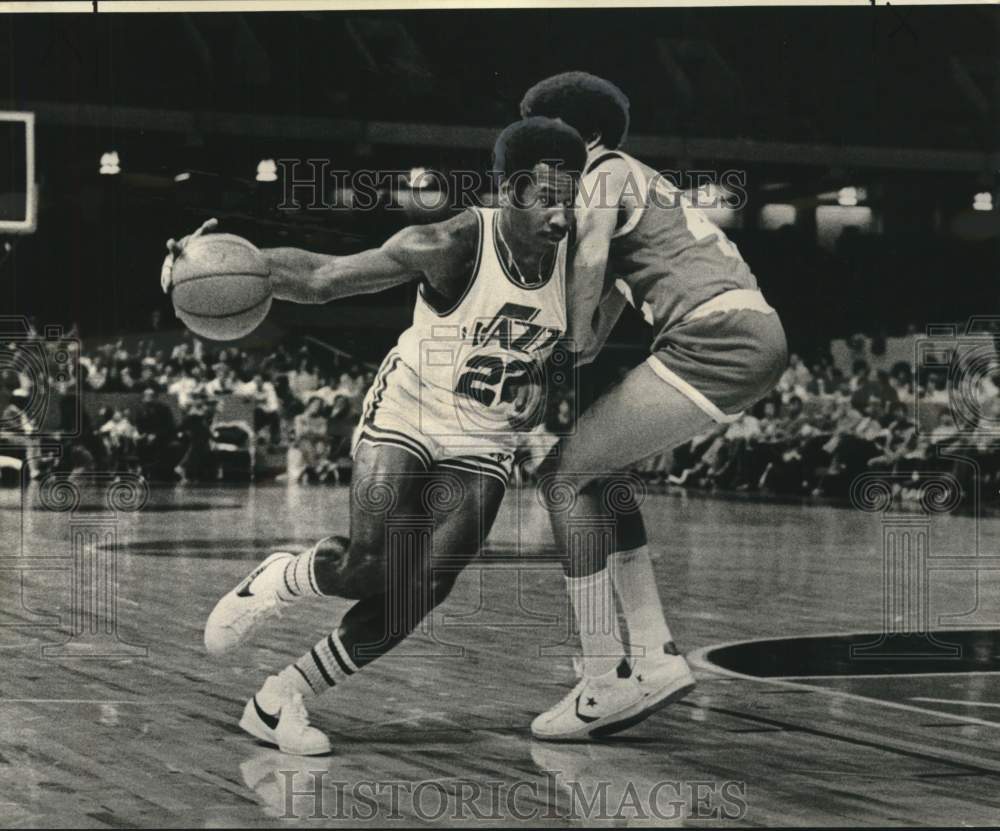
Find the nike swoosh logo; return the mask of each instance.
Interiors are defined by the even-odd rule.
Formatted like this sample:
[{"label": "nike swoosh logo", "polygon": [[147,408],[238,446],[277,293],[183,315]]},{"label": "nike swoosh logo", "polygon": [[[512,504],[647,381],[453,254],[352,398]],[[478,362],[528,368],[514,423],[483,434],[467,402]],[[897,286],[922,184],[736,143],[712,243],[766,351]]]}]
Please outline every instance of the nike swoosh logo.
[{"label": "nike swoosh logo", "polygon": [[578,719],[585,723],[590,723],[598,720],[599,716],[587,716],[580,712],[580,702],[582,697],[582,693],[577,696],[575,706],[575,713]]},{"label": "nike swoosh logo", "polygon": [[254,596],[250,589],[250,587],[255,578],[260,575],[265,568],[262,566],[255,570],[236,591],[236,596],[244,598]]},{"label": "nike swoosh logo", "polygon": [[261,720],[269,729],[274,730],[278,726],[279,720],[279,716],[266,713],[260,706],[255,695],[253,701],[256,712],[258,716]]}]

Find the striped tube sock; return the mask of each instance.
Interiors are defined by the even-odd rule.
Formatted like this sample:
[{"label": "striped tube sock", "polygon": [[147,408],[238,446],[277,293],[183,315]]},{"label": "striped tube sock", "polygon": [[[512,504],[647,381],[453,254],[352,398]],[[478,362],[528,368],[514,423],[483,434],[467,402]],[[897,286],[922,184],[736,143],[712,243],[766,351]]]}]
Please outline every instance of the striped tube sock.
[{"label": "striped tube sock", "polygon": [[324,596],[318,586],[315,574],[315,560],[319,548],[318,544],[292,558],[284,565],[282,579],[277,581],[276,590],[280,600],[289,601],[306,596]]},{"label": "striped tube sock", "polygon": [[318,694],[345,681],[359,669],[352,659],[335,631],[318,642],[312,649],[297,660],[288,670],[293,669],[308,685],[313,694]]}]

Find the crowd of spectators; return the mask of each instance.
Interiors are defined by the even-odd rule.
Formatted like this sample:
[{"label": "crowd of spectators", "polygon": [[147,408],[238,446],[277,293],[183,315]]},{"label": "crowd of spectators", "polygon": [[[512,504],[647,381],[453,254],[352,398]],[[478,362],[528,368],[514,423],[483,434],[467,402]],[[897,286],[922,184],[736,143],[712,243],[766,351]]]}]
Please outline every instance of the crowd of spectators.
[{"label": "crowd of spectators", "polygon": [[[982,491],[1000,482],[1000,439],[996,427],[1000,418],[1000,393],[993,377],[983,377],[977,390],[977,423],[956,425],[950,409],[945,378],[937,371],[914,376],[910,363],[900,362],[887,371],[873,373],[867,361],[856,360],[849,376],[837,369],[827,357],[808,365],[794,354],[774,393],[733,422],[710,430],[670,453],[651,457],[637,467],[651,481],[684,488],[726,491],[747,491],[786,496],[848,497],[851,484],[862,473],[878,474],[902,501],[919,499],[925,481],[935,477],[962,491],[947,498],[969,497],[976,468],[966,460],[974,458]],[[962,458],[948,452],[960,449]]]},{"label": "crowd of spectators", "polygon": [[[0,472],[9,478],[20,457],[36,477],[51,468],[73,471],[140,472],[153,481],[202,481],[253,477],[257,457],[270,455],[271,472],[290,482],[346,482],[350,473],[350,443],[373,372],[346,355],[302,341],[254,350],[207,344],[186,333],[107,342],[86,347],[66,363],[79,373],[51,383],[58,427],[32,423],[27,403],[32,397],[30,373],[18,370],[14,343],[5,344],[0,376]],[[654,485],[712,491],[748,491],[779,495],[845,497],[859,472],[882,473],[902,499],[915,498],[925,478],[947,472],[967,490],[972,467],[947,455],[959,443],[965,456],[975,455],[982,485],[1000,484],[1000,391],[991,377],[979,384],[981,424],[954,424],[944,377],[934,371],[914,375],[908,362],[899,362],[889,371],[873,371],[864,359],[855,360],[849,373],[842,372],[827,355],[809,363],[794,354],[774,393],[733,422],[713,428],[673,451],[656,455],[635,466]],[[535,431],[554,437],[571,429],[576,409],[571,393],[551,397],[545,423]],[[39,431],[54,437],[76,417],[80,427],[55,450],[32,439]],[[935,407],[932,421],[918,422],[919,405]],[[84,406],[74,399],[79,388]]]},{"label": "crowd of spectators", "polygon": [[[284,455],[285,476],[293,481],[342,479],[351,435],[360,414],[361,402],[374,374],[345,355],[304,342],[254,350],[207,344],[188,333],[114,341],[85,347],[77,354],[75,330],[68,331],[65,342],[46,344],[32,329],[26,339],[48,348],[50,367],[54,351],[68,347],[73,357],[61,363],[71,371],[66,377],[39,380],[29,367],[17,365],[17,343],[2,344],[7,358],[0,365],[0,440],[6,447],[7,471],[26,463],[35,477],[52,468],[70,471],[138,472],[155,481],[205,481],[252,476],[255,456]],[[51,394],[46,413],[31,415],[39,383],[46,383]],[[37,441],[39,434],[55,439],[60,441]],[[77,389],[84,405],[77,406]]]}]

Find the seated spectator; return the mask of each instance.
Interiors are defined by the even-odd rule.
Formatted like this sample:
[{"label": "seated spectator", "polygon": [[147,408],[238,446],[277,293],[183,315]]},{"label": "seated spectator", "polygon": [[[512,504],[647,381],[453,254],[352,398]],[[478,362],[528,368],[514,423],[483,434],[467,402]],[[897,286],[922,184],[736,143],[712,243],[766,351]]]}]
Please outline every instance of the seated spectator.
[{"label": "seated spectator", "polygon": [[899,402],[899,397],[895,387],[891,382],[889,373],[883,370],[879,370],[876,375],[876,382],[879,391],[877,396],[881,402],[883,413],[888,413],[895,404]]},{"label": "seated spectator", "polygon": [[5,472],[4,481],[15,485],[20,483],[23,466],[28,465],[30,478],[37,479],[51,466],[41,458],[35,437],[36,428],[26,410],[29,399],[18,389],[0,413],[0,442],[6,446],[0,456],[0,466]]},{"label": "seated spectator", "polygon": [[314,396],[308,400],[305,411],[296,417],[294,423],[295,446],[301,455],[301,470],[297,472],[296,481],[311,479],[325,481],[332,471],[333,466],[329,457],[330,449],[328,438],[329,426],[328,421],[322,414],[323,402],[320,397]]},{"label": "seated spectator", "polygon": [[86,387],[94,391],[100,391],[104,389],[108,380],[108,368],[102,357],[98,356],[88,362],[87,367]]},{"label": "seated spectator", "polygon": [[174,469],[178,456],[177,452],[176,429],[173,414],[168,406],[160,400],[158,391],[153,387],[148,387],[144,390],[142,402],[136,414],[136,428],[138,432],[137,455],[142,473],[149,479],[161,481],[172,481]]},{"label": "seated spectator", "polygon": [[914,399],[914,395],[912,371],[910,365],[905,362],[897,362],[891,369],[889,377],[889,384],[896,393],[896,400],[906,402],[912,402]]},{"label": "seated spectator", "polygon": [[795,395],[806,395],[807,386],[813,379],[813,375],[797,353],[792,353],[789,357],[789,364],[779,381],[777,387],[782,396]]},{"label": "seated spectator", "polygon": [[910,419],[907,404],[898,401],[892,408],[890,413],[883,417],[882,422],[886,432],[880,455],[871,458],[868,462],[869,468],[887,471],[893,469],[896,465],[905,455],[915,431],[915,427]]},{"label": "seated spectator", "polygon": [[138,431],[127,416],[127,411],[115,410],[107,421],[97,429],[103,440],[105,452],[106,468],[109,472],[116,473],[132,471],[135,458],[136,446],[139,436]]},{"label": "seated spectator", "polygon": [[140,375],[138,381],[137,388],[143,390],[151,388],[158,392],[162,391],[155,374],[155,368],[147,364],[142,364],[140,370]]},{"label": "seated spectator", "polygon": [[234,381],[233,386],[232,393],[237,396],[250,400],[255,400],[258,390],[254,373],[246,368],[237,374],[237,380]]},{"label": "seated spectator", "polygon": [[854,360],[852,367],[852,373],[849,382],[850,393],[860,395],[863,401],[867,401],[874,396],[878,397],[881,392],[879,384],[871,376],[871,368],[865,360]]},{"label": "seated spectator", "polygon": [[214,398],[219,398],[233,393],[236,382],[235,373],[231,367],[224,363],[220,362],[214,365],[212,369],[214,377],[205,384],[204,390],[207,395]]},{"label": "seated spectator", "polygon": [[[719,425],[706,434],[693,439],[688,448],[679,448],[676,457],[677,461],[668,481],[674,484],[698,487],[728,488],[735,477],[736,468],[735,459],[743,442],[759,433],[759,420],[748,413],[731,423]],[[682,469],[677,469],[680,464],[688,464]]]},{"label": "seated spectator", "polygon": [[243,381],[234,385],[234,394],[255,401],[254,420],[254,430],[258,435],[266,431],[266,438],[273,444],[279,444],[281,433],[281,406],[274,387],[269,378],[260,372],[255,372],[248,381]]},{"label": "seated spectator", "polygon": [[161,390],[169,393],[171,387],[177,379],[177,367],[173,362],[169,362],[160,366],[160,370],[157,376],[157,383]]},{"label": "seated spectator", "polygon": [[182,482],[202,482],[215,481],[218,477],[218,466],[212,446],[212,412],[206,396],[202,393],[192,395],[184,412],[180,426],[182,438],[183,455],[175,471],[179,475]]},{"label": "seated spectator", "polygon": [[859,392],[852,396],[852,408],[843,413],[836,427],[835,434],[823,448],[830,454],[830,465],[814,490],[814,495],[833,496],[846,496],[851,482],[855,477],[866,469],[873,458],[883,455],[887,433],[880,420],[883,415],[881,399],[876,395],[870,396],[866,404]]},{"label": "seated spectator", "polygon": [[175,396],[179,406],[182,410],[187,408],[195,397],[200,396],[204,390],[202,367],[196,362],[191,362],[185,366],[184,370],[181,374],[167,389],[168,393]]},{"label": "seated spectator", "polygon": [[725,456],[725,464],[711,471],[709,475],[714,485],[739,490],[753,490],[757,488],[768,464],[774,461],[778,454],[778,447],[782,441],[781,422],[778,417],[777,401],[767,398],[753,409],[759,416],[746,414],[723,434],[727,444]]},{"label": "seated spectator", "polygon": [[944,378],[937,373],[928,373],[926,385],[922,400],[929,403],[938,404],[946,404],[950,403],[950,398]]},{"label": "seated spectator", "polygon": [[345,372],[340,377],[337,391],[346,396],[350,404],[351,412],[360,413],[364,396],[366,391],[362,387],[360,380],[360,374],[355,375]]},{"label": "seated spectator", "polygon": [[282,419],[286,421],[292,419],[304,411],[304,407],[303,402],[296,397],[292,392],[289,383],[287,374],[277,374],[274,379],[274,386],[276,395],[279,402],[279,408]]},{"label": "seated spectator", "polygon": [[334,384],[332,376],[327,375],[323,376],[321,385],[315,394],[321,397],[327,407],[331,408],[338,397],[342,397],[350,401],[354,393],[353,389],[351,385]]},{"label": "seated spectator", "polygon": [[300,359],[298,368],[288,372],[288,384],[291,391],[299,400],[306,402],[312,394],[319,389],[319,378],[309,357],[305,355]]}]

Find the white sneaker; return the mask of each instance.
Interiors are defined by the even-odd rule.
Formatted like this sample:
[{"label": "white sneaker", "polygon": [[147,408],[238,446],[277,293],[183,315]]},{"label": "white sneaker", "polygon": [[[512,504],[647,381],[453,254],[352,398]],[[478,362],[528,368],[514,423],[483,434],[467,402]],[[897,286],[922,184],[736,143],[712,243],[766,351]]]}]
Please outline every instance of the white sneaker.
[{"label": "white sneaker", "polygon": [[665,706],[684,697],[694,689],[696,681],[684,657],[678,653],[672,643],[664,645],[661,654],[652,654],[636,659],[633,665],[633,674],[643,693],[643,705],[636,714],[640,716],[636,722],[640,721]]},{"label": "white sneaker", "polygon": [[[276,552],[267,558],[217,603],[207,620],[204,633],[205,649],[212,655],[220,655],[239,645],[251,634],[253,630],[270,617],[280,614],[280,606],[288,604],[279,598],[276,590],[267,585],[275,583],[273,569],[283,569],[289,559],[296,556],[289,552]],[[264,579],[260,579],[265,572],[269,572]]]},{"label": "white sneaker", "polygon": [[616,669],[599,676],[582,679],[566,697],[552,708],[536,717],[531,724],[532,735],[540,740],[561,741],[580,741],[611,734],[630,725],[621,721],[642,707],[644,695],[630,668],[627,659],[623,659]]},{"label": "white sneaker", "polygon": [[[328,737],[315,727],[311,726],[301,693],[287,690],[277,676],[270,676],[257,694],[246,703],[239,725],[246,732],[260,740],[278,747],[281,752],[301,756],[324,755],[332,752]],[[281,705],[276,713],[269,713],[261,705],[259,699],[269,702],[276,701]]]}]

